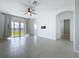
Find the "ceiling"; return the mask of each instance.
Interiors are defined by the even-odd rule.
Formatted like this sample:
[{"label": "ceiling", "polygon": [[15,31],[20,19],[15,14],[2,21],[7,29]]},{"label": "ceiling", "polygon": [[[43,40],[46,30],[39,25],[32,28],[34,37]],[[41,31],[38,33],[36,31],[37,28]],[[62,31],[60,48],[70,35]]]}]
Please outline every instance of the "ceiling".
[{"label": "ceiling", "polygon": [[[23,5],[23,3],[30,4],[30,1],[32,0],[0,0],[0,11],[13,15],[22,17],[27,18],[32,18],[32,16],[30,16],[24,15],[24,12],[27,7],[28,6]],[[65,9],[66,10],[74,10],[74,0],[38,0],[38,3],[37,8],[38,6],[40,10],[42,8],[41,12],[43,9],[44,8],[57,12],[59,12]]]}]

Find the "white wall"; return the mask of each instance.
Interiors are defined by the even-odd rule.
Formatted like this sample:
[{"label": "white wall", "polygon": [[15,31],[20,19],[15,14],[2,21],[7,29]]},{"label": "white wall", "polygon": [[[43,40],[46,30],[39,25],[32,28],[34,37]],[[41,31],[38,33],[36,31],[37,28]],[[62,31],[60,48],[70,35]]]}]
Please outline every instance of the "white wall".
[{"label": "white wall", "polygon": [[[61,11],[68,10],[73,10],[74,8],[73,4],[74,6],[74,0],[40,0],[38,5],[37,8],[37,12],[36,19],[35,23],[37,24],[37,35],[41,37],[50,38],[48,39],[56,40],[56,14]],[[41,26],[46,26],[46,29],[41,29]],[[58,3],[58,1],[59,1],[59,2]]]},{"label": "white wall", "polygon": [[73,28],[74,24],[74,12],[72,11],[64,11],[66,12],[62,12],[57,15],[56,22],[57,23],[56,26],[57,30],[56,28],[56,39],[61,39],[61,37],[62,37],[64,33],[63,34],[64,30],[64,20],[69,19],[70,19],[70,40],[73,41],[74,39],[74,26]]},{"label": "white wall", "polygon": [[34,35],[34,20],[33,19],[29,19],[28,22],[28,34],[33,35]]},{"label": "white wall", "polygon": [[75,38],[74,47],[77,52],[79,52],[79,0],[74,0],[76,1],[75,4]]},{"label": "white wall", "polygon": [[[35,22],[37,25],[37,34],[38,36],[47,38],[55,40],[56,38],[56,25],[55,14],[53,13],[52,15],[52,12],[48,10],[43,10],[40,12],[40,16],[38,16],[38,19],[37,17]],[[41,26],[46,26],[46,29],[41,29]],[[48,13],[48,11],[49,11],[49,12]]]}]

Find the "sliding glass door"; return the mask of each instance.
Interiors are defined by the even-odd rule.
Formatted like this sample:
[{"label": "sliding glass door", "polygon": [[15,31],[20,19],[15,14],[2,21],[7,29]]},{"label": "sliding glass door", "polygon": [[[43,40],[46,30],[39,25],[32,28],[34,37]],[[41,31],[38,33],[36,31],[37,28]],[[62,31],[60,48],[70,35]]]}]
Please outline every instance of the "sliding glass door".
[{"label": "sliding glass door", "polygon": [[21,36],[25,35],[25,24],[24,23],[20,23],[21,28],[20,26],[21,31],[21,33],[20,31]]},{"label": "sliding glass door", "polygon": [[11,37],[18,37],[26,35],[25,34],[25,23],[21,22],[17,22],[13,21],[11,23]]}]

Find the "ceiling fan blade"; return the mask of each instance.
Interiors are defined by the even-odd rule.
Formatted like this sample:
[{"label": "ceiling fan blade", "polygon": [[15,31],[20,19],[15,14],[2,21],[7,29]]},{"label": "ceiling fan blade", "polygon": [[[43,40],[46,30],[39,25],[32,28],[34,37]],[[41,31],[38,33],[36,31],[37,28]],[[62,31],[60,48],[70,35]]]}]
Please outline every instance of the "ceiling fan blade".
[{"label": "ceiling fan blade", "polygon": [[28,14],[29,13],[25,12],[24,15]]},{"label": "ceiling fan blade", "polygon": [[33,12],[31,13],[36,15],[38,13],[33,13]]},{"label": "ceiling fan blade", "polygon": [[34,9],[30,10],[33,11],[37,11]]}]

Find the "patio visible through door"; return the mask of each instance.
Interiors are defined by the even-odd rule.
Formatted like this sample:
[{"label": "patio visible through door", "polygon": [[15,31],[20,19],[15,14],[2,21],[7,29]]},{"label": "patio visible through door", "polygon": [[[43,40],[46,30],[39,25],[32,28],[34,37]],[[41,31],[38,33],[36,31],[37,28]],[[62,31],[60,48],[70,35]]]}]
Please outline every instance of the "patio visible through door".
[{"label": "patio visible through door", "polygon": [[11,24],[11,37],[18,37],[26,35],[25,34],[25,24],[22,22],[18,22],[12,21]]}]

